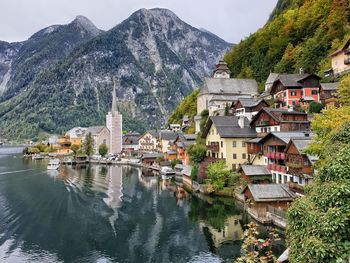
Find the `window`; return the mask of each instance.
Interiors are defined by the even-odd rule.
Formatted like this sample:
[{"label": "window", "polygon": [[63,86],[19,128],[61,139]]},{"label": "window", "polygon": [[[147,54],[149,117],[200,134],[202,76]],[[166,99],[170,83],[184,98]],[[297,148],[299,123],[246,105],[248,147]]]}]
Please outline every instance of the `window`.
[{"label": "window", "polygon": [[242,141],[242,147],[246,147],[246,142],[244,141]]},{"label": "window", "polygon": [[221,157],[223,160],[224,156],[223,158],[223,153],[221,153]]},{"label": "window", "polygon": [[287,183],[288,182],[288,178],[285,174],[284,176],[284,183]]},{"label": "window", "polygon": [[278,174],[278,183],[282,183],[282,175],[280,174]]},{"label": "window", "polygon": [[246,159],[246,153],[242,153],[242,159]]},{"label": "window", "polygon": [[292,101],[292,105],[295,106],[296,105],[296,101]]},{"label": "window", "polygon": [[232,147],[234,147],[235,149],[236,145],[236,141],[233,141],[232,143]]},{"label": "window", "polygon": [[316,90],[312,90],[312,94],[311,92],[312,95],[317,95],[318,93],[318,91]]},{"label": "window", "polygon": [[291,96],[296,96],[296,92],[294,91],[292,91],[291,94]]},{"label": "window", "polygon": [[223,148],[223,141],[221,141],[221,148]]},{"label": "window", "polygon": [[233,159],[237,159],[237,154],[233,154]]}]

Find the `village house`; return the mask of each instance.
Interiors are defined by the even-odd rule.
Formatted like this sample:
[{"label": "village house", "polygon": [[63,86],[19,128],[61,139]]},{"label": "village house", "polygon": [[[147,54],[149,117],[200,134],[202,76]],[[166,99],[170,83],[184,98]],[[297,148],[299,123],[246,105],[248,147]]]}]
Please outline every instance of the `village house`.
[{"label": "village house", "polygon": [[110,131],[104,126],[91,126],[93,127],[88,127],[86,131],[86,135],[90,133],[91,133],[92,137],[94,141],[94,153],[98,154],[100,145],[105,144],[106,144],[108,148],[110,144]]},{"label": "village house", "polygon": [[267,107],[269,106],[267,102],[264,99],[260,98],[241,98],[236,101],[236,102],[232,104],[232,111],[234,115],[239,117],[242,116],[247,118],[251,121],[254,115],[255,116],[263,107]]},{"label": "village house", "polygon": [[229,108],[232,103],[233,102],[242,97],[249,98],[253,96],[258,96],[258,86],[255,80],[251,79],[234,79],[230,78],[230,71],[224,61],[220,61],[213,73],[213,77],[204,79],[204,83],[200,89],[200,92],[197,99],[197,118],[195,118],[196,124],[196,132],[198,132],[200,118],[198,117],[205,109],[209,111],[209,116],[211,116],[222,113],[224,112],[226,107]]},{"label": "village house", "polygon": [[132,155],[136,154],[139,149],[139,140],[140,134],[136,132],[130,132],[124,135],[123,134],[122,149],[123,147],[122,152],[128,156],[132,156]]},{"label": "village house", "polygon": [[331,61],[331,69],[329,69],[325,72],[325,76],[327,77],[332,76],[338,76],[346,73],[350,71],[350,38],[342,47],[334,52],[330,55]]},{"label": "village house", "polygon": [[302,112],[296,111],[289,109],[262,108],[253,118],[250,125],[255,128],[258,135],[258,137],[264,137],[267,133],[271,132],[286,131],[294,131],[305,130],[309,129],[310,125],[307,114]]},{"label": "village house", "polygon": [[275,102],[275,107],[278,108],[285,108],[283,109],[293,108],[301,105],[301,103],[307,104],[312,101],[319,102],[320,99],[319,96],[320,80],[321,78],[315,74],[308,74],[302,73],[302,69],[299,74],[280,74],[273,84],[271,88],[271,95],[273,95]]},{"label": "village house", "polygon": [[142,152],[153,152],[158,151],[158,138],[159,136],[157,132],[155,131],[147,131],[140,137],[139,138],[138,142],[139,146],[139,150]]},{"label": "village house", "polygon": [[183,163],[181,164],[188,165],[190,164],[190,160],[189,155],[187,151],[189,146],[192,145],[196,143],[197,135],[193,134],[179,134],[179,135],[175,142],[176,146],[177,155],[177,159]]},{"label": "village house", "polygon": [[320,92],[320,100],[326,109],[330,107],[335,107],[339,106],[338,102],[337,101],[338,97],[337,96],[337,92],[339,84],[339,82],[335,82],[333,83],[321,83]]},{"label": "village house", "polygon": [[180,124],[169,124],[169,130],[173,132],[181,132],[181,128],[182,129]]},{"label": "village house", "polygon": [[141,156],[141,161],[143,165],[144,166],[149,167],[154,166],[157,162],[157,160],[163,158],[163,154],[161,153],[143,153]]},{"label": "village house", "polygon": [[308,132],[296,131],[291,132],[272,132],[265,136],[260,142],[262,146],[262,150],[265,161],[267,165],[267,169],[272,173],[272,182],[279,184],[286,184],[291,181],[293,181],[293,177],[287,173],[287,168],[285,165],[286,156],[285,151],[287,146],[289,142],[292,138],[304,138],[309,136]]},{"label": "village house", "polygon": [[269,172],[265,165],[242,165],[239,171],[243,179],[250,184],[263,184],[270,183],[272,180],[271,175],[272,177],[270,170]]},{"label": "village house", "polygon": [[228,116],[213,116],[209,118],[202,136],[205,139],[208,151],[206,156],[218,159],[225,159],[227,167],[235,171],[240,165],[247,163],[248,160],[246,142],[251,139],[256,137],[256,133],[254,129],[250,128],[248,119],[244,117]]},{"label": "village house", "polygon": [[249,207],[247,211],[253,218],[262,223],[269,224],[273,223],[278,226],[285,228],[286,226],[286,217],[285,213],[290,205],[297,196],[289,189],[288,185],[276,184],[250,184],[244,188],[242,192],[244,196],[245,201],[249,203]]},{"label": "village house", "polygon": [[174,141],[175,141],[178,136],[179,133],[167,130],[161,130],[159,133],[159,138],[158,151],[164,153],[170,151],[170,147]]},{"label": "village house", "polygon": [[81,146],[82,142],[84,139],[86,135],[87,128],[81,127],[74,127],[65,133],[65,137],[69,139],[72,145],[74,145]]},{"label": "village house", "polygon": [[305,137],[303,138],[292,138],[289,142],[285,149],[286,157],[285,164],[287,168],[287,176],[289,179],[289,183],[290,189],[300,195],[304,195],[304,186],[311,183],[313,178],[314,173],[314,169],[313,167],[318,158],[314,156],[304,153],[304,151],[312,141],[312,137]]}]

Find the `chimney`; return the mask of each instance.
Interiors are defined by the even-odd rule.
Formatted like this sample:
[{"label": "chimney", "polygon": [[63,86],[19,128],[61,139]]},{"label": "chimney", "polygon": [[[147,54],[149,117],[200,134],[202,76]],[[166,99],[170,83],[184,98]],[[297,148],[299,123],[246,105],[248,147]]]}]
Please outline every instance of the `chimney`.
[{"label": "chimney", "polygon": [[299,72],[300,75],[304,74],[304,72],[303,68],[301,68],[300,67]]},{"label": "chimney", "polygon": [[244,118],[246,117],[243,116],[239,116],[238,119],[238,125],[241,127],[239,128],[244,128]]}]

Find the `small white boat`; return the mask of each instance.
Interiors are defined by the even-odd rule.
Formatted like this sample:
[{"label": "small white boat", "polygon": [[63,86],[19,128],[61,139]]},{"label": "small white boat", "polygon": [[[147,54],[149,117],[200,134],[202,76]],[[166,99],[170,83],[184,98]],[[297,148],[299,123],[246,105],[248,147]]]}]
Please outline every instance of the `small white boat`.
[{"label": "small white boat", "polygon": [[60,166],[60,160],[58,159],[51,159],[51,161],[50,159],[47,167],[47,170],[58,170]]},{"label": "small white boat", "polygon": [[160,173],[162,177],[163,180],[167,180],[172,178],[175,174],[175,171],[169,167],[162,167],[160,171]]}]

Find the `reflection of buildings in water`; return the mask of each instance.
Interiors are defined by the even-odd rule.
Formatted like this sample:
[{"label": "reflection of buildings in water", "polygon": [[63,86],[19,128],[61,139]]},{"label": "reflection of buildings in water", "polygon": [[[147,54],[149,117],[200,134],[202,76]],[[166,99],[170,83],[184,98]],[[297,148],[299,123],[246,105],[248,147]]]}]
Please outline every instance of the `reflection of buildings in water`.
[{"label": "reflection of buildings in water", "polygon": [[148,189],[152,188],[158,184],[158,177],[153,175],[153,174],[150,176],[144,176],[144,175],[141,169],[138,169],[138,178],[141,183]]},{"label": "reflection of buildings in water", "polygon": [[242,215],[233,215],[235,216],[231,216],[226,219],[225,226],[220,231],[215,228],[204,222],[200,223],[201,228],[207,228],[211,234],[215,248],[217,248],[223,243],[229,241],[235,241],[240,240],[243,234],[243,229],[240,223],[240,220],[242,220]]},{"label": "reflection of buildings in water", "polygon": [[103,198],[103,201],[114,211],[113,215],[109,217],[109,220],[114,230],[114,223],[118,217],[118,209],[121,205],[122,197],[123,193],[122,192],[123,187],[122,186],[123,181],[122,178],[122,167],[120,166],[110,166],[108,170],[108,172],[105,179],[107,183],[107,196],[109,197]]}]

